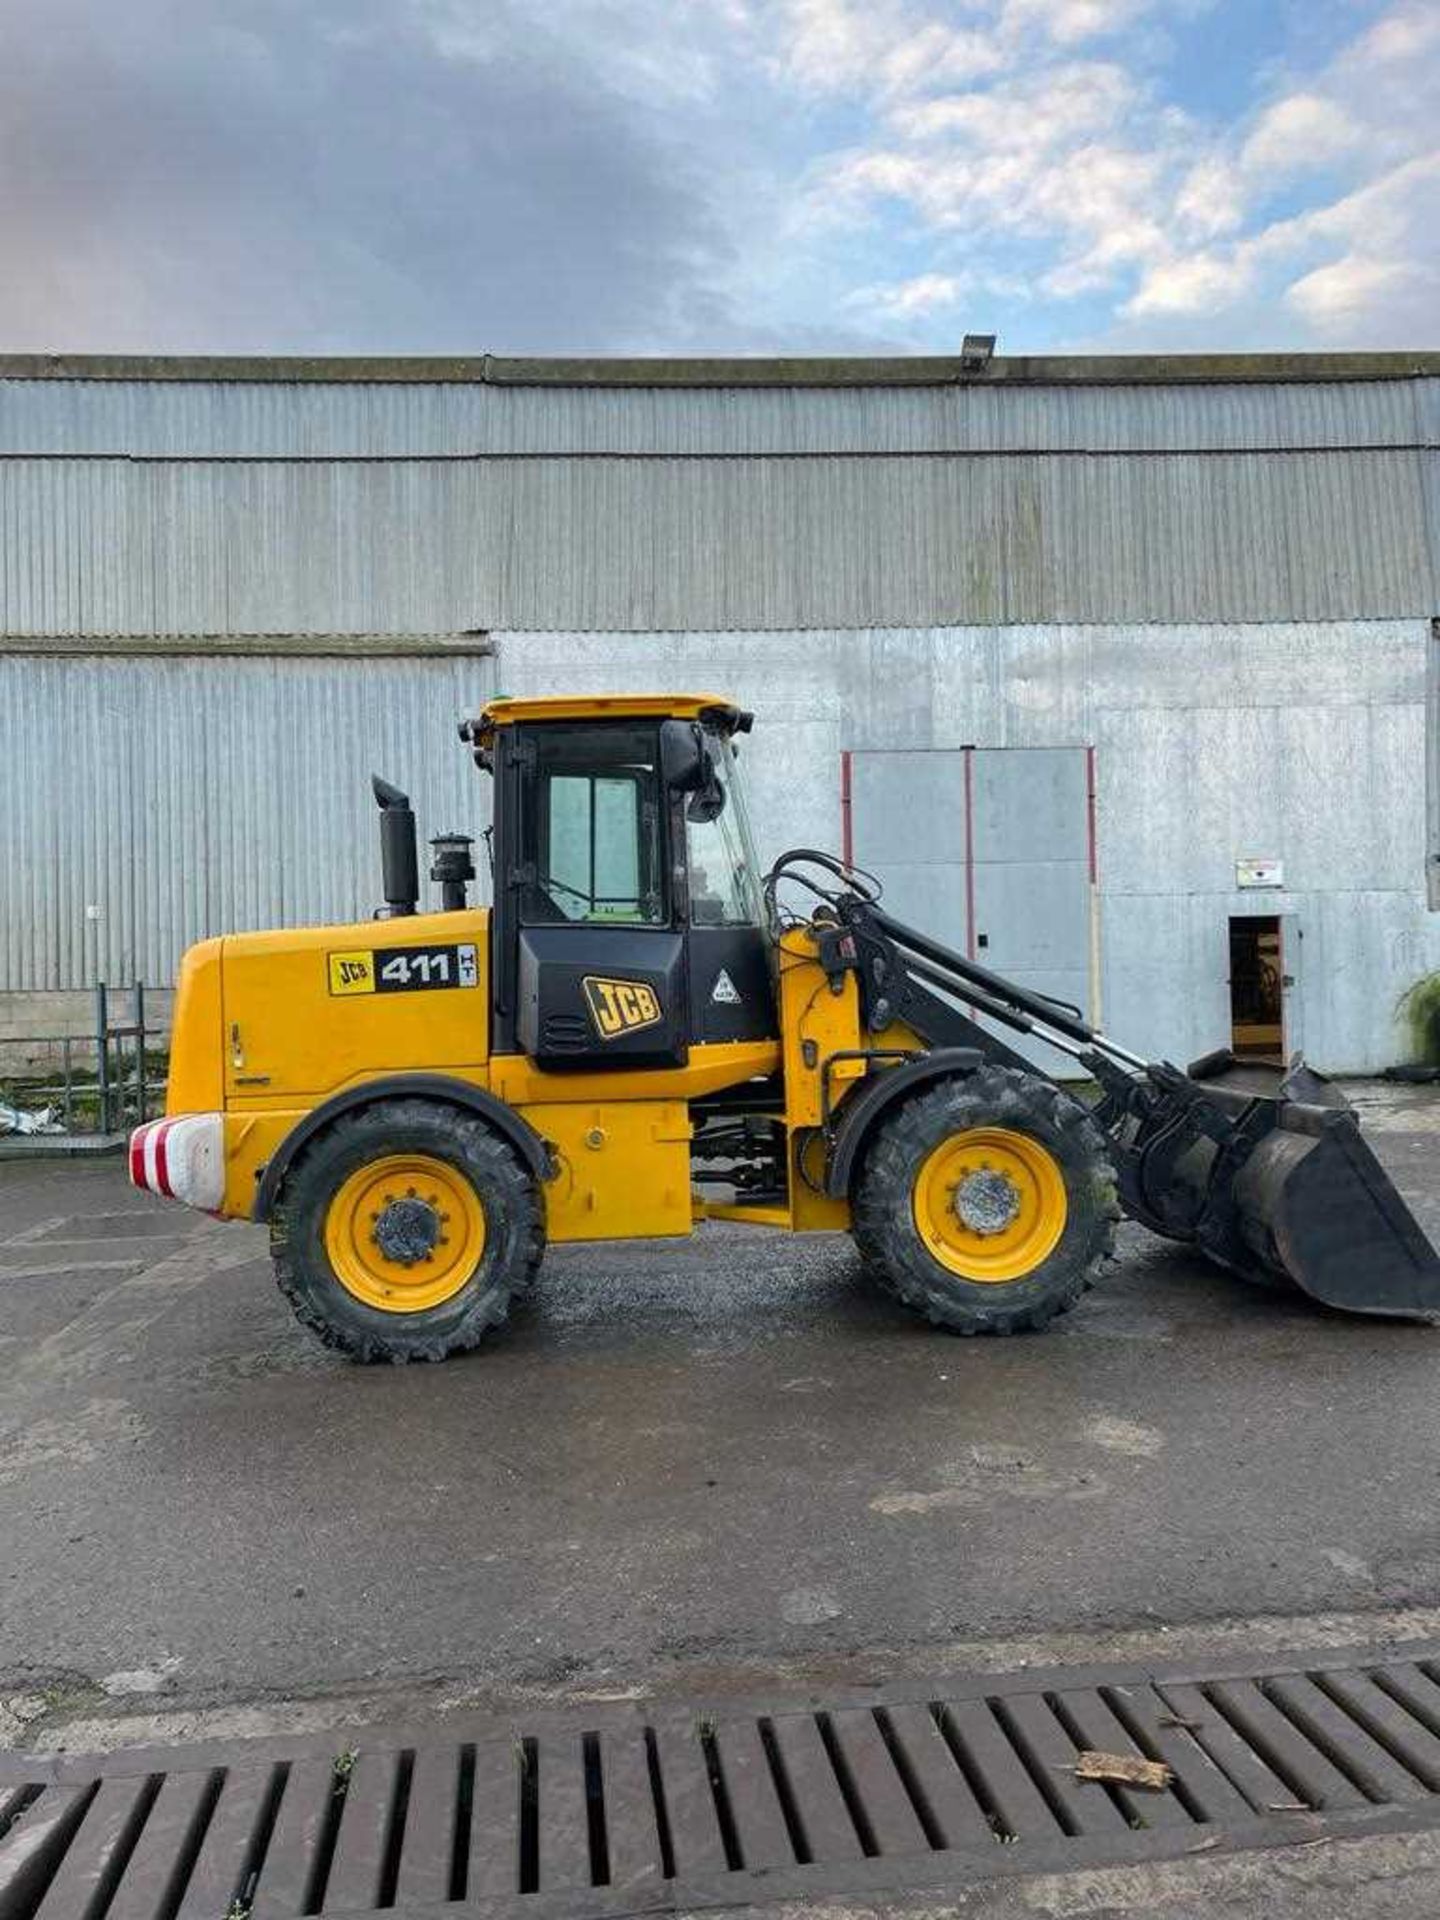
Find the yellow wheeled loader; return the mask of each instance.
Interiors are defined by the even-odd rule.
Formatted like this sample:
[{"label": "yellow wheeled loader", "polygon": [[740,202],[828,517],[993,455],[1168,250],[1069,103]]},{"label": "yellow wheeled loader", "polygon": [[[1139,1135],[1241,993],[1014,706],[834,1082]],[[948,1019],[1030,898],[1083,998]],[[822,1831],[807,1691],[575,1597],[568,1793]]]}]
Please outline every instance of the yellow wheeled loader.
[{"label": "yellow wheeled loader", "polygon": [[[875,1277],[905,1304],[959,1334],[1038,1329],[1077,1300],[1107,1255],[1122,1212],[1240,1272],[1289,1281],[1329,1307],[1423,1319],[1440,1318],[1440,1261],[1367,1147],[1348,1102],[1316,1073],[1242,1066],[1220,1053],[1182,1070],[1131,1054],[1086,1023],[1079,1010],[1015,985],[888,916],[870,877],[825,853],[797,848],[761,876],[747,820],[738,749],[752,718],[722,698],[703,695],[494,700],[461,733],[493,780],[493,908],[469,905],[472,842],[462,834],[432,840],[440,910],[420,912],[416,822],[405,795],[377,778],[385,907],[352,925],[231,935],[192,947],[179,973],[166,1118],[136,1130],[129,1155],[134,1183],[223,1217],[268,1223],[277,1278],[300,1318],[329,1344],[361,1360],[439,1359],[477,1344],[534,1274],[546,1243],[687,1235],[706,1219],[741,1220],[788,1231],[850,1230]],[[1061,1088],[997,1037],[997,1028],[1068,1051],[1100,1090],[1090,1105]]]}]

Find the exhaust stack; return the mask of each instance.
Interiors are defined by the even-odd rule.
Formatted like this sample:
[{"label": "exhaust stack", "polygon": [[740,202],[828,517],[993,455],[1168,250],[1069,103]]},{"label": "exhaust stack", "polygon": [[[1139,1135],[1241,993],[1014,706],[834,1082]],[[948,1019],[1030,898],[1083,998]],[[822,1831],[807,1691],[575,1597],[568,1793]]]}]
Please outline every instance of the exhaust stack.
[{"label": "exhaust stack", "polygon": [[388,919],[413,915],[416,911],[419,894],[419,881],[416,821],[408,796],[376,775],[372,775],[372,790],[380,811],[382,882],[385,904],[375,917]]}]

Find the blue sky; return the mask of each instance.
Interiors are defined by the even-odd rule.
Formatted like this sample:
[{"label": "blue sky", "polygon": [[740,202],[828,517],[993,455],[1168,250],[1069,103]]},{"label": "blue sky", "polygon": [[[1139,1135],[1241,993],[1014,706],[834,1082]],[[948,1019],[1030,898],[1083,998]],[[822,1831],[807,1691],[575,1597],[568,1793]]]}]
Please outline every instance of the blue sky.
[{"label": "blue sky", "polygon": [[128,0],[6,0],[0,42],[0,350],[282,352],[914,352],[951,350],[965,330],[997,331],[1003,352],[1435,346],[1440,295],[1440,5],[1430,0],[625,0]]}]

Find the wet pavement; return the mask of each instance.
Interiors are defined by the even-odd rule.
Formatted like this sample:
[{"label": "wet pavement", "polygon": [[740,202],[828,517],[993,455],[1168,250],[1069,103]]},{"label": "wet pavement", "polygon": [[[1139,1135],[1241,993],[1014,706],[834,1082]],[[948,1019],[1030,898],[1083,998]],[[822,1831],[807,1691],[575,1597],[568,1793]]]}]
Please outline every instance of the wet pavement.
[{"label": "wet pavement", "polygon": [[[692,1241],[552,1249],[535,1293],[481,1352],[436,1368],[358,1369],[326,1353],[294,1322],[272,1283],[261,1231],[211,1222],[130,1191],[118,1163],[0,1165],[0,1688],[46,1699],[141,1695],[214,1701],[406,1686],[512,1694],[743,1683],[771,1674],[888,1674],[941,1663],[960,1641],[1143,1629],[1272,1614],[1368,1613],[1440,1606],[1440,1330],[1330,1316],[1286,1295],[1244,1286],[1127,1225],[1111,1276],[1049,1334],[1000,1342],[963,1342],[933,1331],[867,1286],[848,1242],[713,1225]],[[1440,1102],[1430,1088],[1362,1093],[1371,1140],[1430,1231],[1440,1235]]]}]

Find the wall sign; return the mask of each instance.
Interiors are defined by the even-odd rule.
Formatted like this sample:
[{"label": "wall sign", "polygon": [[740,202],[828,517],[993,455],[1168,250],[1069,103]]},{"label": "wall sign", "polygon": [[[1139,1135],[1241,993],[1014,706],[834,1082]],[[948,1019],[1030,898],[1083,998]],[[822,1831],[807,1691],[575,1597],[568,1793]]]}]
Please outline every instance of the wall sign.
[{"label": "wall sign", "polygon": [[1235,865],[1236,886],[1240,889],[1267,888],[1284,888],[1284,865],[1281,859],[1258,857],[1239,858]]}]

